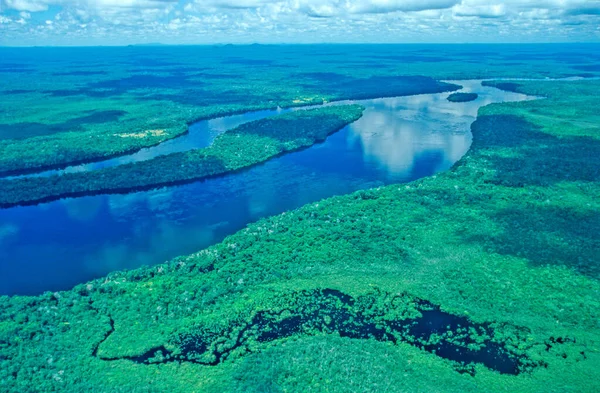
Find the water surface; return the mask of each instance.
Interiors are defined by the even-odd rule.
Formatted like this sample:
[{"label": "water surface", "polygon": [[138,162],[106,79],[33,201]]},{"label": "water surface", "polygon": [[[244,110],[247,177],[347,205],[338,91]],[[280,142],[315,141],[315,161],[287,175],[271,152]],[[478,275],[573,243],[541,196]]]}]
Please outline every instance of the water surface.
[{"label": "water surface", "polygon": [[[176,256],[191,253],[218,242],[251,222],[335,195],[346,194],[357,190],[410,181],[448,169],[465,154],[471,143],[470,125],[475,119],[480,106],[495,102],[525,100],[526,96],[481,86],[480,81],[456,81],[466,87],[462,91],[479,93],[479,99],[468,103],[452,103],[447,101],[448,93],[357,101],[367,108],[361,119],[329,137],[325,142],[269,161],[241,172],[191,184],[123,195],[104,195],[62,200],[41,205],[0,210],[0,294],[36,294],[45,291],[66,290],[79,283],[102,276],[108,272],[164,262]],[[255,113],[211,120],[190,128],[189,140],[195,138],[207,145],[218,134],[229,128],[264,115]],[[178,149],[188,149],[184,139],[167,143],[180,144]]]}]

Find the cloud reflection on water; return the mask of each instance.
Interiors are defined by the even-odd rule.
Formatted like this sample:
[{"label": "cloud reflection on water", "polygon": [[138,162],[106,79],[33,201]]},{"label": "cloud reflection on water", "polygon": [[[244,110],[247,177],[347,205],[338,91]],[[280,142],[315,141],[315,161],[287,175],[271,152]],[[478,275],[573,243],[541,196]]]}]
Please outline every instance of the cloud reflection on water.
[{"label": "cloud reflection on water", "polygon": [[409,179],[418,156],[439,154],[442,158],[439,165],[432,170],[436,172],[448,169],[467,152],[472,140],[470,125],[475,120],[480,107],[496,102],[520,101],[528,97],[520,94],[504,92],[494,88],[481,86],[480,81],[450,81],[463,86],[462,92],[476,92],[480,95],[475,101],[463,103],[454,103],[447,100],[448,93],[379,99],[361,102],[366,108],[362,118],[350,126],[349,143],[362,143],[366,159],[376,162],[392,174]]},{"label": "cloud reflection on water", "polygon": [[[67,289],[78,283],[118,270],[160,263],[176,256],[192,253],[221,240],[226,236],[263,217],[280,213],[324,198],[382,185],[409,181],[447,169],[462,157],[471,143],[470,125],[475,119],[478,109],[486,103],[521,100],[524,96],[481,86],[479,82],[457,81],[468,91],[480,93],[478,100],[468,103],[450,103],[447,99],[448,94],[438,94],[360,101],[366,108],[363,118],[328,138],[324,143],[274,159],[245,171],[226,176],[192,184],[124,195],[105,195],[65,200],[34,206],[0,210],[0,220],[3,224],[0,236],[0,255],[3,259],[0,293],[38,293],[44,290]],[[202,123],[206,129],[197,129],[191,137],[205,138],[208,129],[218,133],[243,121],[254,120],[255,114],[246,117],[242,115],[227,119],[217,119]]]}]

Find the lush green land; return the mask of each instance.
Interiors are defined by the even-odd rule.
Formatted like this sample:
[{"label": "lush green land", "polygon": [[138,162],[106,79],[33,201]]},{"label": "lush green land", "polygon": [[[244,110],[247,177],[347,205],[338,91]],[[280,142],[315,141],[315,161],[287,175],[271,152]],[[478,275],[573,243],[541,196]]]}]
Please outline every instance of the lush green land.
[{"label": "lush green land", "polygon": [[23,173],[101,159],[124,154],[173,138],[186,132],[188,124],[198,120],[253,110],[313,104],[349,98],[369,98],[452,91],[452,87],[434,80],[503,77],[559,77],[600,75],[598,47],[582,45],[552,46],[463,46],[342,45],[284,46],[77,48],[56,48],[0,49],[2,84],[0,88],[0,174]]},{"label": "lush green land", "polygon": [[280,154],[307,147],[324,140],[327,136],[360,118],[364,108],[357,105],[323,107],[309,110],[300,110],[243,124],[218,136],[212,145],[205,148],[159,156],[153,159],[94,171],[56,175],[48,177],[35,177],[10,180],[0,180],[0,208],[20,204],[28,204],[68,197],[113,192],[126,192],[194,181],[213,176],[220,175],[263,162]]},{"label": "lush green land", "polygon": [[461,103],[462,102],[470,102],[475,100],[478,98],[478,94],[474,93],[454,93],[450,95],[449,95],[447,99],[451,102]]},{"label": "lush green land", "polygon": [[[448,392],[600,392],[600,266],[598,262],[600,245],[600,109],[596,104],[600,81],[578,82],[521,82],[510,85],[511,90],[548,97],[542,100],[487,106],[472,127],[474,138],[472,150],[450,172],[404,185],[395,185],[328,199],[254,224],[213,247],[160,266],[115,274],[65,292],[34,297],[0,297],[0,387],[9,392],[38,391],[189,392],[425,391]],[[416,330],[438,306],[450,318],[435,335],[419,335]],[[475,356],[488,348],[497,348],[515,372],[496,372],[486,359]],[[465,350],[477,360],[468,366],[452,360],[444,348]]]},{"label": "lush green land", "polygon": [[[252,71],[253,66],[240,70],[240,63],[226,64],[209,72],[205,71],[207,58],[199,64],[175,67],[151,65],[137,72],[121,65],[109,67],[111,74],[79,71],[55,73],[50,77],[45,73],[24,78],[17,73],[10,74],[0,93],[0,175],[21,174],[99,160],[130,153],[184,134],[192,122],[250,111],[292,107],[349,99],[373,98],[454,91],[457,86],[421,76],[381,75],[364,75],[348,76],[317,72],[295,77],[292,69],[274,67]],[[324,78],[328,83],[318,83]],[[198,60],[194,55],[189,61]],[[107,69],[103,66],[92,69]]]},{"label": "lush green land", "polygon": [[[67,108],[73,112],[66,116],[77,116],[59,124],[46,124],[29,118],[39,113],[31,102],[15,100],[15,104],[35,111],[26,114],[16,107],[4,105],[5,110],[0,110],[0,117],[4,113],[14,119],[15,124],[0,124],[0,175],[22,174],[101,160],[134,152],[144,147],[152,146],[186,133],[189,124],[202,120],[251,111],[299,106],[346,99],[360,95],[351,90],[319,95],[313,92],[299,96],[292,90],[285,93],[286,98],[276,101],[269,99],[272,95],[282,97],[280,92],[265,91],[265,97],[254,99],[250,96],[248,104],[227,104],[227,89],[223,94],[224,103],[215,102],[207,106],[188,104],[177,104],[170,101],[153,100],[149,103],[145,101],[133,108],[128,104],[121,105],[117,102],[97,103],[97,99],[79,96],[72,103],[56,102],[54,107]],[[395,96],[450,91],[456,89],[455,85],[438,82],[428,78],[398,77],[385,81],[391,84],[389,90],[379,94],[387,96]],[[111,110],[86,110],[87,105],[91,107],[104,106],[108,108],[126,107],[129,112]],[[377,98],[381,95],[367,91],[363,98]],[[38,101],[46,101],[40,93],[36,93]],[[63,119],[66,115],[54,113],[50,115]],[[134,111],[137,117],[129,121]],[[47,108],[39,108],[42,113]],[[0,107],[3,102],[0,94]],[[137,99],[133,95],[130,100]]]}]

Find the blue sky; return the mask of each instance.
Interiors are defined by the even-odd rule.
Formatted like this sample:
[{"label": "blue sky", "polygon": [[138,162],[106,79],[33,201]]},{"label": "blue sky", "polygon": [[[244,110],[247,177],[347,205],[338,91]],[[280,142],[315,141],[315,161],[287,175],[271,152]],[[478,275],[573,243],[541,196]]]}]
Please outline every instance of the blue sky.
[{"label": "blue sky", "polygon": [[237,43],[389,42],[600,42],[600,0],[388,0],[283,0],[279,1],[253,0],[0,0],[0,45],[117,45],[154,42],[176,44]]}]

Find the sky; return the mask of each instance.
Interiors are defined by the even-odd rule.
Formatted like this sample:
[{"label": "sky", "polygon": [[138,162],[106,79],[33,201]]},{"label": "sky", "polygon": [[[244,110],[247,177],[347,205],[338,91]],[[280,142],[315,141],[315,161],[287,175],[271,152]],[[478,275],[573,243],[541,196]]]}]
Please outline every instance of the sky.
[{"label": "sky", "polygon": [[255,43],[452,43],[513,42],[600,42],[600,0],[355,0],[283,0],[279,1],[253,0],[0,0],[0,45],[18,46],[41,45],[119,45],[153,43],[176,44]]}]

